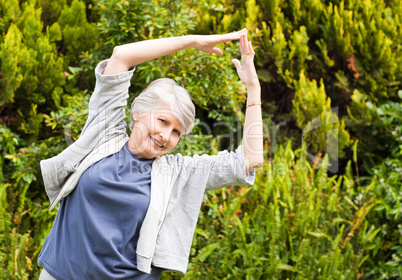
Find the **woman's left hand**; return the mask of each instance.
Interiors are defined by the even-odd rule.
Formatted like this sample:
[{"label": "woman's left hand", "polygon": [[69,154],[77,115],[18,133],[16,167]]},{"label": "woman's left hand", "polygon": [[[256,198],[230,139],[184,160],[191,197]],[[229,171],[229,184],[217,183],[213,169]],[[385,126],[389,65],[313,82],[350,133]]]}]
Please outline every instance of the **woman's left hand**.
[{"label": "woman's left hand", "polygon": [[260,87],[258,78],[254,64],[254,59],[255,53],[250,42],[247,39],[247,33],[240,37],[241,62],[237,59],[232,60],[236,68],[239,77],[243,83],[248,87]]}]

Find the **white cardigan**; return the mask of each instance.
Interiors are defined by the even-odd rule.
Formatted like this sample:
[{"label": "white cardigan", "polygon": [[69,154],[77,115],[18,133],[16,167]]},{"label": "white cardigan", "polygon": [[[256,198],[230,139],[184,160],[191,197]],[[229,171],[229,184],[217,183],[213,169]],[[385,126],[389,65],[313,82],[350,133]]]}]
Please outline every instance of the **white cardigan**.
[{"label": "white cardigan", "polygon": [[[241,146],[234,152],[223,151],[214,156],[204,155],[200,156],[186,157],[179,154],[162,156],[155,159],[152,165],[151,178],[151,195],[149,207],[140,231],[137,249],[137,268],[146,273],[150,273],[151,265],[185,273],[187,269],[192,240],[205,190],[218,188],[228,185],[249,185],[254,183],[254,172],[245,175],[243,150]],[[110,155],[120,151],[129,138],[126,132],[125,113],[124,108],[127,104],[129,86],[134,70],[110,76],[101,75],[107,64],[107,60],[99,63],[95,70],[96,78],[96,86],[89,103],[89,112],[87,121],[79,139],[55,157],[40,162],[45,188],[51,203],[50,209],[54,208],[60,200],[73,191],[84,171],[96,162]]]}]

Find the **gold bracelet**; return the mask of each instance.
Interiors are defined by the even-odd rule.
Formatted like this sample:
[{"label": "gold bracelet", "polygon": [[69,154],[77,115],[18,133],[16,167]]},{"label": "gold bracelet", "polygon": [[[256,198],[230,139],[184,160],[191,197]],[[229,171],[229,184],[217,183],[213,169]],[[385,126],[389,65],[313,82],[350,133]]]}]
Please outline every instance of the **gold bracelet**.
[{"label": "gold bracelet", "polygon": [[262,105],[262,102],[255,102],[257,103],[253,103],[251,104],[246,106],[246,108],[248,108],[252,106],[258,105]]}]

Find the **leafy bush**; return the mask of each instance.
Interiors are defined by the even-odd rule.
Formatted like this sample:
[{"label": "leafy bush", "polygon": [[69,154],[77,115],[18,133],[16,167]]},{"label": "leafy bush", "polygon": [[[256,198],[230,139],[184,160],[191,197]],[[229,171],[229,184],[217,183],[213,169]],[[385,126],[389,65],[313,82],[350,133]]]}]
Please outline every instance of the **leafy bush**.
[{"label": "leafy bush", "polygon": [[387,101],[375,110],[387,132],[391,134],[394,140],[386,143],[387,149],[391,151],[391,157],[387,158],[382,162],[373,167],[372,174],[374,177],[371,182],[377,187],[371,189],[359,188],[361,198],[366,200],[370,198],[376,200],[378,204],[368,216],[370,223],[381,229],[376,240],[376,244],[368,261],[369,263],[364,279],[395,279],[399,279],[402,275],[402,173],[402,91],[399,91],[399,102]]},{"label": "leafy bush", "polygon": [[39,159],[52,157],[67,147],[67,143],[77,138],[85,122],[85,115],[88,104],[88,98],[83,95],[77,95],[64,100],[67,106],[45,117],[47,124],[52,127],[57,136],[48,138],[43,141],[38,141],[27,147],[23,147],[19,136],[4,127],[0,127],[1,174],[3,178],[0,188],[0,235],[2,239],[0,250],[0,264],[3,269],[0,275],[0,279],[28,279],[28,277],[38,278],[39,272],[36,260],[42,245],[51,227],[57,211],[51,212],[47,209],[50,205],[43,188],[39,165]]},{"label": "leafy bush", "polygon": [[[47,202],[43,203],[45,198],[40,182],[35,182],[39,177],[39,165],[37,159],[44,156],[49,156],[49,151],[58,143],[52,139],[48,139],[46,143],[38,144],[34,146],[18,149],[20,138],[4,127],[0,127],[1,136],[0,139],[0,149],[2,161],[3,179],[0,184],[0,234],[2,242],[0,246],[0,265],[2,268],[0,275],[0,279],[28,279],[29,275],[32,273],[38,277],[35,257],[39,252],[43,239],[48,232],[55,217],[55,213],[51,213],[46,209],[50,204]],[[41,188],[34,188],[35,185]]]},{"label": "leafy bush", "polygon": [[88,23],[86,16],[86,7],[85,3],[79,0],[74,0],[71,4],[71,6],[65,6],[61,12],[58,22],[60,25],[63,35],[63,46],[66,50],[69,60],[70,60],[69,65],[80,66],[80,57],[82,53],[94,47],[99,40],[99,33],[94,23]]},{"label": "leafy bush", "polygon": [[345,130],[345,126],[344,122],[339,120],[338,115],[338,111],[331,109],[331,99],[326,96],[324,86],[321,80],[321,85],[318,89],[316,81],[309,81],[302,72],[299,81],[295,82],[295,96],[292,102],[293,106],[291,113],[297,121],[297,126],[303,130],[303,140],[306,141],[308,146],[313,146],[313,153],[328,153],[332,161],[344,156],[344,149],[351,144],[349,133]]}]

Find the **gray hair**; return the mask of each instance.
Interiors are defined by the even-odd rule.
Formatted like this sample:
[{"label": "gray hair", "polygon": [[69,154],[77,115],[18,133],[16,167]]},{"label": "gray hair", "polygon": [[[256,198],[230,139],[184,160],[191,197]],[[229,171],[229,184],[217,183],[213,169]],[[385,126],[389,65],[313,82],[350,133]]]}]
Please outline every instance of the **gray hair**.
[{"label": "gray hair", "polygon": [[187,90],[179,85],[174,80],[167,78],[161,78],[150,83],[146,89],[132,102],[130,116],[131,116],[130,131],[134,126],[135,122],[133,116],[134,111],[140,115],[144,115],[154,110],[160,110],[165,105],[169,105],[173,113],[184,129],[183,135],[190,133],[194,126],[195,112],[195,107]]}]

